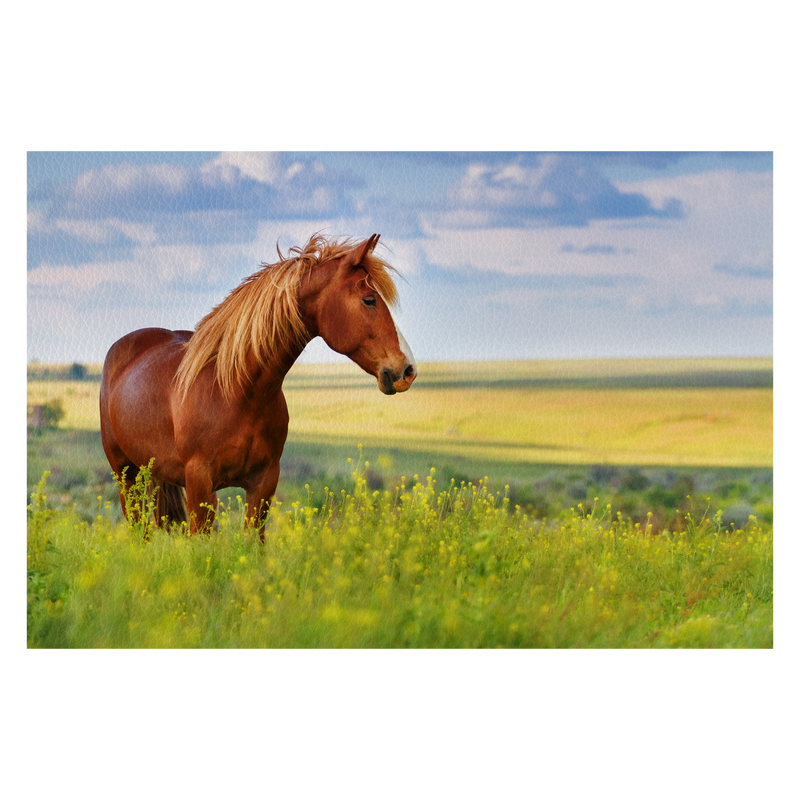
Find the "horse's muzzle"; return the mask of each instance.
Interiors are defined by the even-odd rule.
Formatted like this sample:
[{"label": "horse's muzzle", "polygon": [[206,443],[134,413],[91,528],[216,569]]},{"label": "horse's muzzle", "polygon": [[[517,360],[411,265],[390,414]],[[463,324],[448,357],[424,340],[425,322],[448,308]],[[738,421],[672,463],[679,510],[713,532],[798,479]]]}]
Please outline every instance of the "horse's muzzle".
[{"label": "horse's muzzle", "polygon": [[395,371],[385,367],[380,371],[378,382],[380,390],[385,394],[390,395],[405,391],[411,386],[417,375],[416,365],[408,363],[401,374]]}]

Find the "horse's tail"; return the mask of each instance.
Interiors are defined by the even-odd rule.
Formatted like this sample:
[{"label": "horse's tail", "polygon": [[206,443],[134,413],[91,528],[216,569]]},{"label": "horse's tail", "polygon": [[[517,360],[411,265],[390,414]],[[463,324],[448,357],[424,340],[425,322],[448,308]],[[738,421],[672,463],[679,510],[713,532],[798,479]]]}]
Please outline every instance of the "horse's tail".
[{"label": "horse's tail", "polygon": [[184,490],[179,486],[154,478],[154,484],[157,490],[156,495],[156,522],[160,527],[165,516],[168,522],[180,523],[188,521],[188,512]]}]

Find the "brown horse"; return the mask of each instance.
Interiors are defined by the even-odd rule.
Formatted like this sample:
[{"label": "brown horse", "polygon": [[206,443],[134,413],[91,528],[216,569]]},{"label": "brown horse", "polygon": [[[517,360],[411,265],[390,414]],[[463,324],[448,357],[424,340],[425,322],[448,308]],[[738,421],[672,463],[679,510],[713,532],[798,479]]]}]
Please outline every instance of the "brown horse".
[{"label": "brown horse", "polygon": [[140,467],[155,458],[152,470],[157,492],[156,520],[188,521],[192,533],[208,526],[213,518],[219,488],[234,486],[245,488],[248,518],[257,524],[263,521],[277,485],[289,418],[281,383],[308,342],[317,336],[376,378],[381,391],[386,394],[406,391],[417,376],[415,361],[389,310],[398,295],[387,264],[373,253],[379,236],[357,243],[331,241],[315,234],[304,248],[292,248],[285,259],[278,249],[279,261],[260,270],[242,282],[227,298],[198,323],[194,332],[147,328],[125,335],[110,348],[104,364],[100,395],[102,444],[112,469],[131,486]]}]

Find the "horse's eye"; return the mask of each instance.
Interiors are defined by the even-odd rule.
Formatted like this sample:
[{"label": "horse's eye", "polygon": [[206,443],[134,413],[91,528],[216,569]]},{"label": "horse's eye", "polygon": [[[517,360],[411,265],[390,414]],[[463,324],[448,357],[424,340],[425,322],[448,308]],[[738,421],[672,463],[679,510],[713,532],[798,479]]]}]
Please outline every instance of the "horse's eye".
[{"label": "horse's eye", "polygon": [[363,298],[363,303],[368,306],[376,306],[376,297],[374,296],[368,296]]}]

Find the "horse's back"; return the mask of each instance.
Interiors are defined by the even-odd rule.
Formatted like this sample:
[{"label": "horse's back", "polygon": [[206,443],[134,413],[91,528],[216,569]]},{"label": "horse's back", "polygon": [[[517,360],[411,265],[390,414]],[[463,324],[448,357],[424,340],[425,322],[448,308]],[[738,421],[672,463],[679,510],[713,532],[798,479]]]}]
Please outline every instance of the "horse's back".
[{"label": "horse's back", "polygon": [[161,328],[144,328],[132,332],[122,337],[113,344],[107,353],[104,364],[102,381],[109,389],[111,384],[120,373],[134,364],[138,359],[154,349],[164,350],[177,352],[182,350],[184,344],[192,337],[192,331],[172,331]]}]

